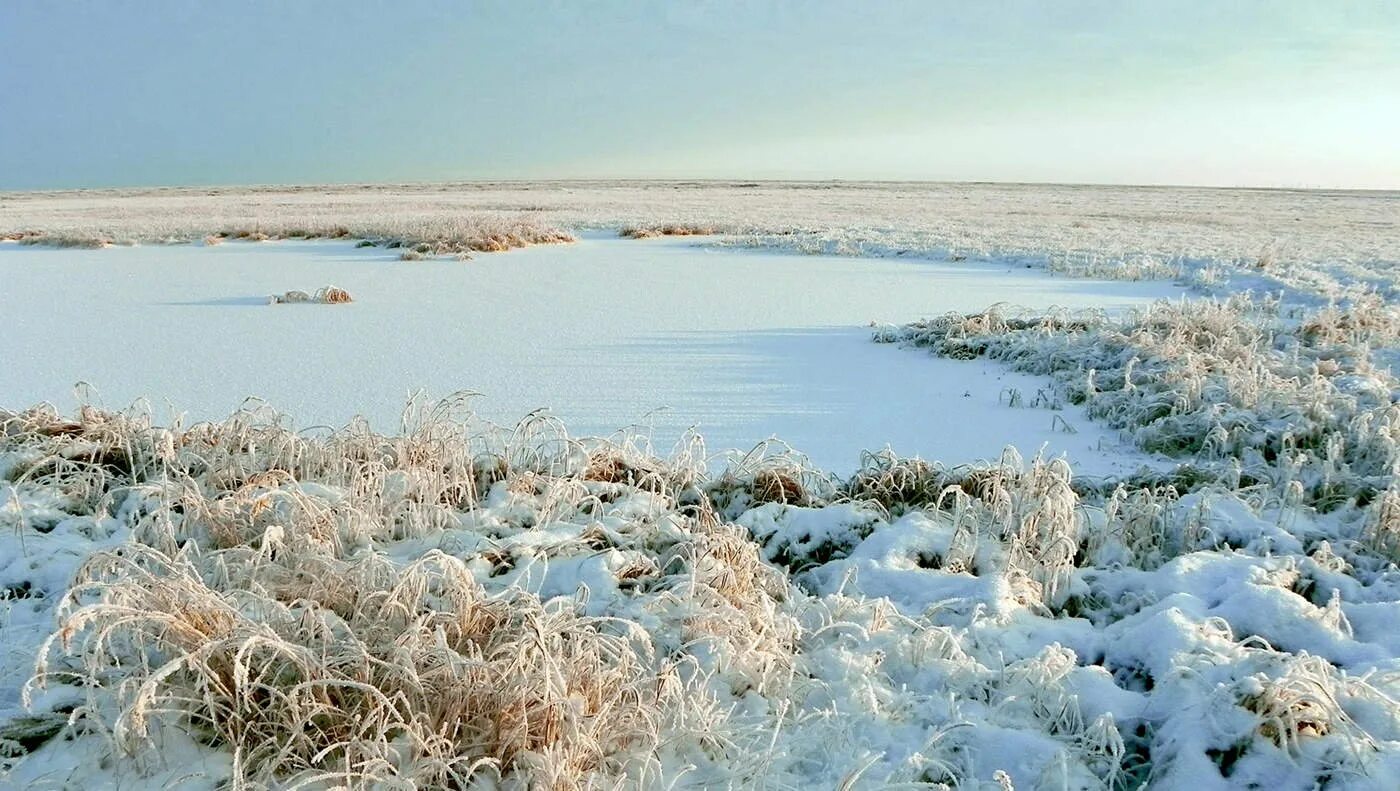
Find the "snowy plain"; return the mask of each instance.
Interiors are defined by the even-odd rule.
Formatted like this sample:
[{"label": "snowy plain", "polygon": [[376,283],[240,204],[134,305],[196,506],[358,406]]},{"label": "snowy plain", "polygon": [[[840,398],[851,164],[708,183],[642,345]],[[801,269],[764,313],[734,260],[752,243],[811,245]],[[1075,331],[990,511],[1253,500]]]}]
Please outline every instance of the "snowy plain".
[{"label": "snowy plain", "polygon": [[[474,404],[481,417],[508,426],[536,409],[550,409],[577,435],[605,436],[635,425],[664,453],[692,426],[702,433],[711,452],[744,451],[775,435],[832,473],[848,474],[863,451],[891,446],[900,454],[957,463],[997,457],[1006,445],[1067,455],[1084,475],[1118,474],[1153,460],[1131,450],[1077,409],[1010,408],[1012,390],[1028,405],[1047,383],[985,362],[923,358],[869,342],[869,322],[905,322],[950,312],[974,312],[996,303],[1040,311],[1054,307],[1119,311],[1184,294],[1171,283],[1077,280],[1019,266],[925,260],[869,259],[713,248],[688,239],[625,240],[592,235],[573,244],[538,246],[461,261],[446,258],[404,263],[391,251],[334,241],[159,245],[88,250],[0,245],[0,312],[8,316],[0,404],[15,410],[44,400],[69,410],[76,382],[87,382],[109,409],[146,397],[161,418],[221,419],[253,394],[295,418],[298,426],[341,426],[360,413],[379,431],[395,431],[408,396],[420,388],[433,398],[466,389],[483,394]],[[356,301],[347,305],[268,305],[268,295],[329,284],[347,288]]]},{"label": "snowy plain", "polygon": [[[581,787],[1390,789],[1400,786],[1400,413],[1393,374],[1372,365],[1395,350],[1400,218],[1393,194],[988,185],[544,184],[177,190],[2,196],[0,229],[93,235],[118,242],[106,250],[0,245],[0,407],[51,401],[66,415],[79,379],[113,410],[145,395],[153,402],[157,426],[102,414],[79,415],[76,426],[61,414],[28,414],[7,424],[0,485],[0,730],[34,716],[50,736],[29,757],[0,755],[0,787],[220,787],[232,776],[272,786],[442,783],[438,758],[484,760],[471,786],[515,788],[568,767]],[[503,688],[524,687],[526,705],[557,706],[596,736],[627,718],[580,715],[569,655],[544,653],[530,671],[474,688],[470,672],[434,676],[472,652],[443,652],[443,633],[428,629],[506,602],[513,612],[603,617],[605,625],[558,621],[579,642],[629,634],[627,658],[658,727],[598,755],[564,737],[539,749],[484,752],[476,732],[405,746],[416,723],[399,724],[352,745],[303,739],[310,714],[261,694],[202,697],[224,680],[183,665],[188,649],[170,638],[167,616],[225,609],[228,635],[196,644],[204,656],[238,656],[248,680],[307,672],[310,685],[375,681],[415,700],[414,676],[433,693],[420,706],[430,717],[450,685],[492,710]],[[1174,461],[1237,461],[1234,477],[1148,477],[1102,490],[1070,484],[1158,460],[1134,450],[1083,409],[1030,406],[1051,378],[1014,374],[998,360],[952,360],[872,341],[868,321],[898,324],[997,304],[1119,311],[1186,295],[1193,307],[1129,328],[1113,376],[1100,375],[1087,404],[1151,399],[1154,373],[1183,373],[1180,397],[1147,409],[1182,421],[1244,415],[1237,454],[1230,434]],[[461,441],[309,432],[304,437],[235,420],[174,437],[162,427],[170,411],[216,421],[256,394],[297,422],[342,426],[353,413],[393,436],[408,391],[473,390],[483,417],[507,425],[548,405],[574,436],[638,425],[653,433],[659,459],[605,456],[548,461],[464,496]],[[399,262],[395,252],[346,241],[199,244],[202,234],[260,224],[362,223],[370,238],[469,211],[522,212],[570,229],[610,229],[574,243],[477,256]],[[811,455],[814,468],[846,474],[861,451],[886,445],[951,464],[996,458],[1007,442],[1069,463],[1008,463],[958,471],[884,458],[825,492],[787,467],[750,467],[706,481],[668,442],[694,424],[712,452],[776,435]],[[76,606],[139,650],[95,650],[89,629],[40,651],[76,578],[98,583]],[[1244,288],[1277,289],[1303,305],[1215,309],[1171,280],[1130,280],[1180,271],[1195,285],[1227,296]],[[737,235],[708,241],[611,238],[624,223],[711,222]],[[355,295],[352,305],[267,305],[268,294],[335,284]],[[1122,339],[1109,330],[1046,329],[1028,348],[1070,350],[1074,339]],[[330,721],[358,723],[399,714],[353,702],[313,708]],[[83,691],[61,676],[20,693],[40,657],[97,683]],[[235,764],[228,744],[287,751],[284,763]],[[240,709],[211,733],[190,726],[201,712]],[[164,715],[121,732],[145,704]],[[530,679],[563,677],[563,693],[528,686]],[[428,620],[400,624],[377,600]],[[685,694],[666,701],[644,693],[679,683]],[[320,658],[309,671],[277,656]],[[1113,272],[1119,281],[1056,275]]]}]

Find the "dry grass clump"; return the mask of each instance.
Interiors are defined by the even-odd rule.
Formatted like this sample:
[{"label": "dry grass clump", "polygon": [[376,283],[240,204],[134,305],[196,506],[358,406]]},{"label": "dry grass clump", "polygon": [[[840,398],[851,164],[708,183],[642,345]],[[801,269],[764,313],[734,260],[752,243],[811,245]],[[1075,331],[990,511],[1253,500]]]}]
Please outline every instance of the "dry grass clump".
[{"label": "dry grass clump", "polygon": [[352,296],[345,290],[335,286],[324,286],[313,294],[298,290],[294,290],[269,297],[269,304],[343,304],[353,302]]},{"label": "dry grass clump", "polygon": [[[18,235],[15,239],[22,245],[36,245],[75,249],[100,249],[110,247],[118,243],[111,237],[104,235],[88,236],[82,235],[57,234],[41,232],[25,232]],[[132,242],[123,242],[128,245]]]},{"label": "dry grass clump", "polygon": [[615,447],[607,447],[595,450],[589,454],[586,466],[581,473],[581,478],[586,481],[621,485],[655,493],[662,493],[673,489],[677,482],[673,480],[672,471],[652,459],[639,454],[628,453]]},{"label": "dry grass clump", "polygon": [[763,469],[756,472],[749,484],[754,504],[773,502],[802,505],[813,503],[802,483],[798,472],[779,469]]},{"label": "dry grass clump", "polygon": [[644,226],[628,226],[621,229],[618,235],[623,238],[632,239],[642,239],[666,236],[686,236],[713,235],[720,232],[715,226],[686,224],[667,223],[658,225]]},{"label": "dry grass clump", "polygon": [[1099,251],[1068,251],[1047,256],[1045,264],[1047,270],[1064,276],[1100,279],[1137,281],[1142,280],[1180,280],[1187,271],[1187,257],[1179,255],[1146,255],[1142,254],[1106,255]]},{"label": "dry grass clump", "polygon": [[1277,301],[1238,296],[1228,300],[1157,304],[1116,321],[1099,315],[1008,318],[999,307],[971,316],[954,315],[897,328],[878,327],[874,339],[928,347],[939,355],[965,359],[984,356],[1005,361],[1017,370],[1053,377],[1058,391],[1069,402],[1083,405],[1091,416],[1130,432],[1138,445],[1146,450],[1192,459],[1197,469],[1212,471],[1209,480],[1237,482],[1243,477],[1272,483],[1279,491],[1297,480],[1308,503],[1329,510],[1374,489],[1377,481],[1386,481],[1400,456],[1400,412],[1389,399],[1393,377],[1369,360],[1373,343],[1390,343],[1400,322],[1389,305],[1363,299],[1344,312],[1329,308],[1299,319],[1281,316]]},{"label": "dry grass clump", "polygon": [[355,233],[373,244],[391,249],[402,249],[400,260],[413,261],[431,257],[452,255],[460,260],[468,260],[472,252],[501,252],[537,244],[562,244],[577,241],[573,235],[565,231],[540,224],[537,219],[528,216],[512,220],[501,218],[470,218],[450,224],[425,224],[421,226],[389,227]]},{"label": "dry grass clump", "polygon": [[368,221],[352,225],[338,222],[320,224],[288,219],[261,220],[253,224],[225,226],[216,230],[205,227],[183,227],[175,231],[156,229],[117,240],[108,234],[42,232],[25,230],[7,232],[5,238],[28,245],[93,248],[107,247],[116,244],[154,243],[159,244],[202,242],[212,246],[229,240],[251,242],[328,239],[359,239],[357,246],[380,246],[391,249],[405,248],[404,260],[419,260],[408,253],[423,257],[447,255],[466,256],[473,252],[499,252],[537,244],[572,243],[576,238],[567,231],[544,223],[539,217],[530,215],[470,214],[461,216],[421,218],[397,217],[382,221]]},{"label": "dry grass clump", "polygon": [[253,226],[228,228],[213,234],[213,238],[249,241],[264,241],[294,239],[336,239],[349,238],[353,236],[349,228],[339,225],[309,227],[276,223],[265,224],[260,223]]},{"label": "dry grass clump", "polygon": [[861,466],[843,486],[843,493],[851,499],[878,503],[889,513],[893,515],[909,509],[925,507],[937,503],[954,477],[941,464],[920,459],[905,459],[897,457],[891,450],[872,453],[868,451],[861,453]]},{"label": "dry grass clump", "polygon": [[117,487],[149,474],[165,449],[163,435],[152,428],[149,416],[138,412],[111,413],[84,406],[75,419],[63,417],[48,404],[16,413],[0,411],[0,446],[24,447],[25,451],[5,472],[15,489],[42,490],[58,500],[70,514],[91,514],[98,510]]},{"label": "dry grass clump", "polygon": [[1009,544],[1009,556],[1012,567],[1022,569],[1038,587],[1046,604],[1056,607],[1064,601],[1070,577],[1075,568],[1075,556],[1079,549],[1083,522],[1078,499],[1070,485],[1071,471],[1068,463],[1061,458],[1046,462],[1036,458],[1017,487],[993,501],[1007,502],[1002,536]]},{"label": "dry grass clump", "polygon": [[327,304],[343,304],[353,301],[348,292],[343,289],[333,286],[327,286],[318,290],[316,294],[313,298],[315,301]]},{"label": "dry grass clump", "polygon": [[803,506],[812,506],[830,502],[838,493],[837,480],[813,467],[807,458],[780,441],[771,439],[761,443],[748,453],[731,459],[720,475],[705,484],[705,492],[723,514],[731,518],[749,508],[772,502]]},{"label": "dry grass clump", "polygon": [[[861,467],[840,487],[841,497],[851,500],[877,504],[893,517],[910,510],[942,508],[954,490],[966,496],[989,503],[1002,502],[1009,488],[1024,485],[1028,479],[1022,467],[1022,460],[1014,448],[1008,448],[1003,457],[994,463],[965,464],[951,467],[917,458],[901,458],[889,450],[861,453]],[[1082,487],[1075,482],[1070,484],[1072,493],[1078,498],[1082,489],[1098,494],[1096,486]]]},{"label": "dry grass clump", "polygon": [[1391,702],[1362,679],[1349,679],[1324,659],[1304,653],[1278,661],[1276,657],[1266,656],[1261,658],[1275,666],[1244,678],[1237,685],[1238,704],[1258,718],[1257,733],[1297,757],[1307,742],[1339,732],[1350,752],[1345,763],[1364,770],[1368,754],[1378,748],[1372,737],[1347,713],[1342,701],[1348,698],[1370,698]]},{"label": "dry grass clump", "polygon": [[1341,346],[1352,344],[1374,344],[1393,345],[1400,340],[1400,308],[1375,293],[1367,293],[1355,298],[1345,307],[1333,304],[1317,312],[1303,321],[1299,330],[1300,336],[1307,342],[1315,346],[1330,344]]},{"label": "dry grass clump", "polygon": [[[134,543],[91,557],[63,602],[61,627],[41,653],[34,685],[77,684],[90,695],[85,717],[104,726],[129,755],[153,750],[161,728],[178,725],[234,752],[236,781],[265,785],[301,782],[465,787],[494,778],[555,789],[606,784],[652,772],[661,740],[708,700],[681,657],[662,658],[646,632],[624,620],[583,615],[583,598],[541,599],[513,586],[489,594],[473,571],[491,552],[455,557],[431,550],[408,563],[392,560],[376,547],[414,536],[460,528],[459,517],[499,481],[516,497],[561,515],[587,512],[592,494],[572,488],[571,481],[612,482],[636,492],[665,492],[685,482],[691,473],[633,457],[627,447],[597,448],[579,464],[577,446],[538,416],[508,432],[472,425],[464,395],[430,407],[411,403],[402,436],[382,437],[355,425],[328,436],[291,433],[279,415],[257,405],[224,421],[171,431],[152,427],[147,417],[85,409],[73,420],[46,408],[0,416],[4,449],[32,460],[28,469],[9,469],[15,485],[74,491],[73,509],[123,509],[132,521]],[[739,611],[762,605],[774,570],[724,565],[744,555],[743,542],[729,547],[715,524],[696,537],[695,551],[677,551],[670,586],[700,585]],[[770,637],[757,620],[745,627],[694,624],[694,634],[752,648]],[[618,579],[656,576],[659,569],[620,567]],[[578,537],[580,551],[609,535],[594,528]],[[106,470],[98,458],[124,453],[120,469]]]},{"label": "dry grass clump", "polygon": [[1400,566],[1400,485],[1392,484],[1371,505],[1365,519],[1361,538],[1363,545],[1378,555]]},{"label": "dry grass clump", "polygon": [[800,625],[783,603],[793,594],[784,574],[763,560],[758,546],[741,527],[722,523],[715,513],[706,509],[690,522],[691,538],[673,548],[661,562],[662,569],[678,567],[682,570],[662,584],[681,610],[684,641],[720,648],[712,654],[721,660],[715,669],[730,685],[730,693],[741,696],[751,689],[767,694],[779,694],[792,684],[796,665],[795,651],[802,632]]},{"label": "dry grass clump", "polygon": [[[35,685],[78,684],[89,693],[88,722],[103,725],[129,754],[151,751],[162,727],[178,726],[234,751],[238,782],[276,784],[326,780],[352,785],[391,783],[465,787],[486,777],[559,788],[605,784],[653,772],[660,740],[680,727],[704,729],[714,716],[686,648],[670,644],[663,658],[648,635],[627,621],[582,615],[586,596],[541,600],[511,585],[489,594],[480,582],[537,551],[525,536],[516,550],[498,539],[458,558],[431,551],[405,566],[376,549],[390,542],[461,528],[460,518],[493,491],[539,515],[520,529],[568,518],[594,519],[614,498],[661,497],[662,513],[679,513],[678,495],[692,489],[698,472],[687,451],[664,463],[623,442],[580,445],[542,415],[506,431],[472,423],[465,395],[432,406],[409,404],[402,436],[379,436],[354,425],[329,435],[292,433],[275,411],[255,405],[225,421],[172,430],[154,428],[143,414],[111,415],[87,408],[74,420],[46,408],[2,416],[4,449],[33,460],[31,468],[10,468],[17,485],[69,489],[90,502],[70,507],[128,512],[135,543],[91,558],[64,602],[62,627],[43,652]],[[703,502],[658,541],[653,529],[589,526],[564,553],[648,547],[615,571],[619,583],[656,591],[655,605],[693,645],[707,645],[704,662],[735,688],[781,683],[791,672],[797,625],[783,610],[786,585],[740,528],[722,525]],[[88,475],[98,461],[72,461],[125,452],[120,469]]]},{"label": "dry grass clump", "polygon": [[949,516],[954,533],[946,555],[937,559],[937,566],[963,571],[985,568],[1007,576],[1019,602],[1058,608],[1064,604],[1086,530],[1086,520],[1071,482],[1071,468],[1062,458],[1048,461],[1037,457],[1028,465],[1010,448],[996,466],[969,468],[943,488],[933,506]]},{"label": "dry grass clump", "polygon": [[[1119,484],[1104,505],[1104,529],[1096,543],[1101,544],[1111,539],[1126,550],[1137,568],[1154,569],[1185,547],[1170,545],[1174,507],[1179,500],[1180,494],[1174,487],[1146,488],[1130,488]],[[1091,554],[1099,547],[1091,547]]]},{"label": "dry grass clump", "polygon": [[[525,593],[487,596],[460,560],[433,551],[401,570],[371,558],[339,561],[294,550],[297,538],[284,534],[253,547],[169,556],[144,546],[92,557],[69,595],[63,627],[55,636],[59,649],[82,659],[81,672],[96,688],[113,676],[124,680],[114,691],[120,713],[112,724],[114,739],[131,753],[152,748],[153,723],[181,711],[194,728],[235,749],[235,772],[244,781],[262,784],[323,779],[353,785],[384,783],[466,787],[484,776],[530,775],[556,788],[585,785],[590,777],[624,774],[630,753],[654,751],[670,710],[682,708],[687,690],[671,667],[656,662],[645,634],[612,620],[582,617],[564,600],[545,604]],[[218,590],[208,586],[209,575],[224,567],[237,570],[235,586]],[[49,651],[44,649],[37,679],[44,683]]]}]

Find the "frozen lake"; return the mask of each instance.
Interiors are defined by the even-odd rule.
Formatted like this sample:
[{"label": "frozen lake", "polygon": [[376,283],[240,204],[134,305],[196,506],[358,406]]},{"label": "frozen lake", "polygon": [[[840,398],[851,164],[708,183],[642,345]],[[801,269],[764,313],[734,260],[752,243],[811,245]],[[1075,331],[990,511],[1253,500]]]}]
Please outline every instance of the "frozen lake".
[{"label": "frozen lake", "polygon": [[[1081,473],[1098,474],[1135,466],[1144,459],[1070,407],[1059,413],[1000,404],[1005,388],[1021,389],[1028,403],[1045,381],[1009,372],[992,363],[945,360],[869,341],[869,321],[903,322],[951,311],[976,311],[998,302],[1034,308],[1123,308],[1182,293],[1171,284],[1086,281],[1051,277],[1038,270],[920,260],[839,258],[714,249],[685,238],[637,241],[589,238],[573,245],[536,247],[459,262],[452,259],[400,262],[391,251],[338,242],[230,243],[218,246],[157,246],[80,250],[0,245],[0,405],[14,409],[45,401],[71,410],[75,382],[88,381],[110,408],[148,397],[161,420],[182,412],[189,421],[224,417],[252,394],[291,414],[299,425],[341,425],[359,412],[380,430],[395,430],[407,395],[420,388],[435,397],[466,389],[481,392],[477,411],[488,420],[507,424],[546,406],[577,435],[605,435],[628,425],[646,426],[663,452],[691,425],[703,432],[710,451],[747,447],[776,434],[832,472],[853,469],[863,448],[884,448],[954,463],[996,456],[1006,444],[1068,454]],[[350,290],[354,304],[269,306],[266,295],[331,284]],[[1051,426],[1057,413],[1079,431],[1069,435]]]}]

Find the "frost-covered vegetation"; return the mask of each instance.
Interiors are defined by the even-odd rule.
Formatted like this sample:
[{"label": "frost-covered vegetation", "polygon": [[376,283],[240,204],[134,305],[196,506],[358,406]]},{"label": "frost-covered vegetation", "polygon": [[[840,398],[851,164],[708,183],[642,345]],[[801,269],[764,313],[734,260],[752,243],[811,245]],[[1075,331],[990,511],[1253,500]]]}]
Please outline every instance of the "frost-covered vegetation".
[{"label": "frost-covered vegetation", "polygon": [[1077,407],[1168,465],[1102,479],[1079,475],[1065,459],[1019,455],[961,465],[868,451],[850,477],[827,474],[775,439],[746,452],[711,453],[695,432],[663,451],[638,434],[578,439],[543,411],[507,428],[477,418],[470,395],[410,404],[394,434],[357,420],[340,429],[305,428],[256,401],[219,423],[158,422],[148,408],[0,411],[0,787],[740,788],[1393,789],[1400,786],[1400,328],[1395,196],[1351,193],[959,185],[563,183],[0,195],[0,232],[12,241],[76,245],[333,237],[392,247],[406,260],[571,238],[557,227],[630,236],[719,234],[707,243],[1035,266],[1074,276],[1178,279],[1217,295],[1116,314],[994,308],[876,329],[875,340],[925,348],[950,359],[989,358],[1045,382],[1034,396],[1008,387],[1004,409]]},{"label": "frost-covered vegetation", "polygon": [[618,234],[624,238],[638,239],[653,238],[661,236],[705,236],[717,233],[716,229],[708,226],[686,225],[671,223],[652,226],[629,226],[621,229]]},{"label": "frost-covered vegetation", "polygon": [[1232,489],[1261,483],[1324,512],[1349,503],[1367,506],[1392,487],[1400,456],[1400,383],[1387,366],[1373,359],[1400,344],[1400,308],[1374,295],[1317,310],[1283,307],[1277,299],[1236,295],[1227,299],[1162,303],[1115,318],[1097,314],[1014,315],[998,305],[976,315],[951,315],[898,327],[876,327],[875,340],[925,347],[942,356],[964,359],[988,356],[1019,370],[1052,377],[1059,395],[1070,403],[1084,405],[1088,414],[1128,433],[1143,449],[1189,460],[1199,482],[1225,483]]},{"label": "frost-covered vegetation", "polygon": [[341,223],[339,214],[290,216],[278,212],[269,218],[256,213],[240,217],[232,213],[216,230],[193,221],[152,217],[145,223],[125,221],[96,223],[50,230],[13,230],[0,234],[0,238],[26,245],[97,249],[118,245],[190,243],[201,240],[206,245],[217,245],[229,240],[251,242],[328,239],[359,239],[359,246],[399,250],[407,261],[448,254],[467,259],[471,252],[499,252],[535,244],[555,244],[575,241],[571,233],[542,223],[537,217],[482,213],[417,219],[402,217],[364,217],[349,225]]},{"label": "frost-covered vegetation", "polygon": [[0,194],[0,238],[32,237],[45,243],[92,244],[197,240],[218,233],[256,238],[345,235],[450,253],[565,238],[557,229],[703,229],[726,235],[713,242],[829,254],[931,257],[1043,266],[1065,274],[1117,278],[1180,278],[1205,287],[1265,285],[1327,295],[1355,288],[1379,288],[1387,298],[1400,297],[1390,273],[1400,256],[1400,226],[1393,193],[1304,190],[1244,190],[1045,185],[823,182],[683,182],[569,181],[308,187],[192,188]]},{"label": "frost-covered vegetation", "polygon": [[353,301],[351,295],[344,289],[334,286],[324,286],[313,293],[297,290],[292,290],[279,294],[269,296],[269,304],[345,304]]},{"label": "frost-covered vegetation", "polygon": [[[850,480],[831,479],[782,446],[768,443],[712,472],[699,436],[660,457],[632,438],[576,439],[543,415],[506,430],[478,422],[465,397],[407,409],[400,434],[383,437],[362,426],[296,433],[272,410],[255,404],[220,423],[158,428],[144,411],[58,413],[46,406],[3,416],[0,464],[4,479],[5,674],[0,689],[5,781],[31,787],[102,784],[112,778],[216,786],[229,780],[279,786],[418,785],[529,787],[813,785],[817,787],[1104,788],[1166,787],[1391,788],[1400,776],[1399,574],[1385,530],[1349,504],[1324,515],[1284,487],[1211,483],[1188,493],[1160,483],[1078,486],[1067,463],[1005,455],[998,463],[954,467],[872,453]],[[1391,521],[1397,508],[1389,494],[1374,512]]]}]

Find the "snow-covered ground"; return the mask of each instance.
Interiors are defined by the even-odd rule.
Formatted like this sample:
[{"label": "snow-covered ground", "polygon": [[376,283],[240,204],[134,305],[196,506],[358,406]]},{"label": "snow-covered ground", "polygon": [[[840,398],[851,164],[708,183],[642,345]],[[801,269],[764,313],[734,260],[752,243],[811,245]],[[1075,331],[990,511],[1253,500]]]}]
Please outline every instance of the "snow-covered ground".
[{"label": "snow-covered ground", "polygon": [[1331,294],[1360,286],[1394,289],[1391,270],[1400,250],[1400,193],[1372,191],[1226,189],[1068,185],[924,183],[657,181],[539,181],[388,185],[180,188],[8,193],[0,196],[0,235],[39,232],[70,241],[190,241],[218,231],[261,230],[269,233],[342,227],[357,235],[456,236],[476,225],[518,221],[581,230],[664,223],[698,224],[736,235],[730,243],[807,252],[914,257],[955,254],[974,259],[1023,259],[1031,263],[1132,278],[1203,272],[1205,280]]},{"label": "snow-covered ground", "polygon": [[[571,245],[538,246],[461,262],[447,257],[405,263],[391,251],[335,241],[120,247],[92,250],[0,245],[0,313],[5,314],[5,375],[0,381],[0,404],[15,409],[42,401],[71,409],[75,382],[88,382],[109,409],[147,397],[159,416],[185,412],[187,422],[222,418],[252,394],[295,417],[299,424],[341,426],[360,413],[379,431],[396,431],[407,396],[420,389],[437,398],[462,389],[482,393],[475,409],[486,419],[509,425],[535,409],[548,408],[576,434],[604,436],[628,426],[643,427],[665,453],[690,426],[700,431],[712,452],[748,449],[774,434],[811,457],[816,466],[844,474],[855,468],[862,450],[892,446],[898,453],[956,462],[996,458],[1005,446],[1067,454],[1083,474],[1121,472],[1146,461],[1073,406],[1056,411],[1030,407],[1047,383],[982,361],[920,359],[868,341],[871,320],[901,322],[1003,302],[1033,310],[1053,308],[1121,310],[1184,293],[1169,283],[1077,280],[1019,266],[798,255],[711,248],[689,239],[625,240],[592,236]],[[348,305],[268,305],[268,295],[329,284],[346,288],[356,301]]]},{"label": "snow-covered ground", "polygon": [[[0,407],[53,401],[60,411],[0,412],[0,788],[414,787],[1158,789],[1397,789],[1400,780],[1400,390],[1392,365],[1400,349],[1400,218],[1394,194],[970,185],[548,183],[5,195],[0,202],[0,233],[36,230],[50,242],[137,239],[140,246],[88,250],[0,244]],[[352,237],[479,240],[482,223],[461,212],[496,212],[582,233],[576,244],[400,262],[397,250],[327,241],[199,244],[218,229],[344,227]],[[713,459],[669,444],[694,424],[712,453],[776,435],[812,456],[807,462],[770,447],[747,458]],[[720,226],[721,238],[618,240],[618,227],[666,222]],[[248,393],[268,400],[300,428],[365,415],[377,430],[291,431],[266,410],[229,414]],[[397,425],[409,390],[439,396],[470,388],[482,426],[452,402]],[[350,305],[267,305],[267,295],[334,284],[350,290]],[[561,441],[635,425],[654,439],[655,455],[631,441]],[[91,382],[105,408],[73,412],[72,383]],[[1104,484],[1092,478],[1147,462],[1155,469]],[[539,406],[562,418],[514,424]],[[155,409],[112,413],[144,395]]]}]

